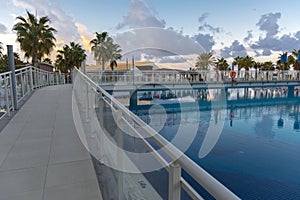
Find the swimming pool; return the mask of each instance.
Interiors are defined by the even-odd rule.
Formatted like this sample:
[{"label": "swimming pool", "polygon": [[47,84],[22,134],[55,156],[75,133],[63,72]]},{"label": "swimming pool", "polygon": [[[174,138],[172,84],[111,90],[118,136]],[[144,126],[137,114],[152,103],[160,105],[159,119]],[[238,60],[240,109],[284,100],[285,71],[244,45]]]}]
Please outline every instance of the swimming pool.
[{"label": "swimming pool", "polygon": [[[298,100],[294,99],[296,101],[274,101],[261,105],[252,105],[240,106],[230,105],[230,107],[221,109],[207,109],[178,111],[178,108],[173,111],[164,112],[165,120],[156,120],[148,112],[137,112],[140,118],[155,128],[160,128],[159,133],[170,141],[175,137],[179,128],[183,123],[186,127],[198,125],[197,133],[185,153],[187,155],[240,197],[243,199],[300,199],[300,122],[299,118],[300,106]],[[213,144],[206,153],[201,155],[200,150],[207,142],[208,129],[212,126],[223,126],[221,131],[211,144]],[[189,137],[188,130],[185,137]],[[186,142],[183,138],[182,142]]]}]

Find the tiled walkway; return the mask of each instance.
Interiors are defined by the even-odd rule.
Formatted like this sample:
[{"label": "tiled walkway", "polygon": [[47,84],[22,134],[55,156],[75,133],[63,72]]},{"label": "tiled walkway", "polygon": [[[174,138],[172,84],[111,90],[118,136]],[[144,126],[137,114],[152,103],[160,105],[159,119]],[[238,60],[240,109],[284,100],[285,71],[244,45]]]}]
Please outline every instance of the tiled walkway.
[{"label": "tiled walkway", "polygon": [[0,132],[0,200],[14,200],[16,199],[25,200],[84,200],[102,199],[99,189],[95,173],[90,156],[82,144],[76,132],[73,120],[72,111],[72,85],[60,85],[58,86],[51,86],[37,90],[32,96],[15,115],[4,129]]}]

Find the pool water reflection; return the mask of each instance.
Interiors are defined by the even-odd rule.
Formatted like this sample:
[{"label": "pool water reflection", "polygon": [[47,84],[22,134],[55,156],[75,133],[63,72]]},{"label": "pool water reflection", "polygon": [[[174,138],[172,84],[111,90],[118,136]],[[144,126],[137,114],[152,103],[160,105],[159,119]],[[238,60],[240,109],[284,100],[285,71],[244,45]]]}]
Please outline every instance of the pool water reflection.
[{"label": "pool water reflection", "polygon": [[[150,125],[160,127],[160,134],[171,141],[174,137],[179,126],[183,123],[185,125],[199,123],[197,134],[189,148],[185,152],[188,156],[205,169],[235,193],[243,199],[300,199],[300,130],[299,123],[300,106],[298,101],[292,103],[274,102],[270,105],[239,107],[233,105],[226,109],[202,110],[198,111],[192,110],[182,111],[182,113],[174,112],[167,112],[165,120],[157,120]],[[216,138],[214,145],[208,154],[203,157],[199,156],[199,151],[203,147],[208,128],[219,124],[220,122],[223,127],[220,136]],[[138,112],[138,115],[147,123],[151,123],[149,113],[145,112]]]}]

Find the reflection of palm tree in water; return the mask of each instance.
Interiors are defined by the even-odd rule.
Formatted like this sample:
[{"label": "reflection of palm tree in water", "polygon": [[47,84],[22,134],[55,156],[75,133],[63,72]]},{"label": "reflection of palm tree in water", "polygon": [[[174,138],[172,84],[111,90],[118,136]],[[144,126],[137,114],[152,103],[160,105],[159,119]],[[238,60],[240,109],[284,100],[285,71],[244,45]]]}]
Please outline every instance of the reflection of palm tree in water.
[{"label": "reflection of palm tree in water", "polygon": [[219,123],[218,122],[218,114],[219,116],[218,110],[216,110],[214,111],[215,117],[215,124]]},{"label": "reflection of palm tree in water", "polygon": [[294,126],[294,130],[299,130],[300,126],[298,116],[299,112],[299,108],[298,105],[296,105],[295,110],[295,119]]},{"label": "reflection of palm tree in water", "polygon": [[282,118],[282,110],[280,113],[280,118],[278,119],[277,126],[280,128],[282,128],[284,124],[284,122]]},{"label": "reflection of palm tree in water", "polygon": [[229,116],[230,121],[230,125],[232,128],[233,123],[234,113],[233,108],[231,108]]},{"label": "reflection of palm tree in water", "polygon": [[260,136],[262,136],[268,138],[274,138],[275,134],[273,132],[272,134],[273,119],[269,116],[263,116],[261,121],[256,123],[255,125],[255,129],[254,129],[256,134]]}]

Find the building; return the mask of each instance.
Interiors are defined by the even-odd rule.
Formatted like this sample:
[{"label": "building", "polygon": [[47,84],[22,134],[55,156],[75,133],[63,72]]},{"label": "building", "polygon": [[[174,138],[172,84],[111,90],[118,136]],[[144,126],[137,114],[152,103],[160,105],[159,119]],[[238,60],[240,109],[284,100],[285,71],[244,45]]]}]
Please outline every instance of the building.
[{"label": "building", "polygon": [[53,72],[55,68],[54,67],[54,66],[48,63],[42,62],[38,64],[38,68],[46,71]]},{"label": "building", "polygon": [[[134,62],[134,67],[135,67],[140,70],[153,70],[158,69],[158,67],[155,63],[148,61],[137,61],[139,62]],[[121,71],[132,70],[132,62],[118,62],[116,67],[114,67],[114,71]],[[102,67],[100,66],[91,65],[87,65],[86,68],[87,71],[96,71],[101,70]],[[112,70],[108,64],[105,69],[105,70],[110,71]]]}]

